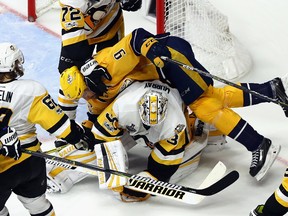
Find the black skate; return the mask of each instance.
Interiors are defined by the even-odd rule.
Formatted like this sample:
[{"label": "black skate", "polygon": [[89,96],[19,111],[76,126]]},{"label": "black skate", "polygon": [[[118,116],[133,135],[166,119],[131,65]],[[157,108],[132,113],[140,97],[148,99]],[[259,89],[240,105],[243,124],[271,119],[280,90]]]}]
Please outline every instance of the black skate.
[{"label": "black skate", "polygon": [[251,176],[256,178],[258,182],[259,181],[262,180],[262,179],[267,172],[270,168],[271,167],[280,151],[281,147],[281,146],[276,144],[272,144],[271,140],[266,138],[264,138],[262,142],[259,146],[258,149],[252,152],[252,160],[250,168],[250,172],[249,172]]},{"label": "black skate", "polygon": [[270,81],[270,83],[273,93],[273,98],[282,103],[287,104],[287,106],[280,104],[282,108],[284,111],[286,117],[288,117],[288,98],[285,91],[283,84],[281,79],[277,77],[277,78],[274,79]]},{"label": "black skate", "polygon": [[261,216],[265,214],[262,213],[264,205],[258,205],[255,209],[250,212],[249,216]]}]

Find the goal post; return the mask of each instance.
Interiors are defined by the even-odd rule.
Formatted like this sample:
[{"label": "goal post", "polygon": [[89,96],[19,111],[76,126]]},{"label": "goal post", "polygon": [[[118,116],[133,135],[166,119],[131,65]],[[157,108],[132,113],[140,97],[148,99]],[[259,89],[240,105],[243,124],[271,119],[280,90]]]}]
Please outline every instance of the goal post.
[{"label": "goal post", "polygon": [[181,37],[189,41],[192,46],[193,50],[198,61],[209,71],[213,74],[228,80],[237,80],[249,72],[252,67],[252,59],[249,53],[236,37],[230,32],[227,16],[223,14],[207,0],[156,0],[156,17],[157,33],[170,32],[172,35]]},{"label": "goal post", "polygon": [[59,0],[28,0],[28,21],[32,22],[36,21],[37,18],[48,11],[52,9],[59,9]]}]

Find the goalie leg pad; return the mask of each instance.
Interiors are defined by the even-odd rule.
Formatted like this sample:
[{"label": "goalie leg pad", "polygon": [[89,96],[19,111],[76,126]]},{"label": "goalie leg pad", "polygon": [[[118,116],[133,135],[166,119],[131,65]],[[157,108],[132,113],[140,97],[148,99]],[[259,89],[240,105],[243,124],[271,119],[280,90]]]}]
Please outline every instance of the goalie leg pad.
[{"label": "goalie leg pad", "polygon": [[220,151],[224,148],[225,148],[227,142],[226,140],[226,136],[212,125],[209,125],[209,133],[207,147],[205,148],[205,152],[215,152]]},{"label": "goalie leg pad", "polygon": [[55,213],[52,205],[48,199],[46,197],[44,193],[43,195],[33,198],[29,198],[21,196],[17,196],[19,200],[23,205],[29,212],[32,215],[41,215],[50,216],[55,215]]},{"label": "goalie leg pad", "polygon": [[[46,163],[47,181],[47,191],[50,192],[56,192],[65,193],[69,191],[73,186],[75,184],[79,182],[88,176],[89,176],[89,174],[59,167],[53,164],[49,164],[49,163],[48,159]],[[72,145],[68,145],[68,146],[62,149],[58,152],[53,154],[55,155],[64,158],[77,161],[82,163],[89,164],[96,164],[96,157],[95,152],[86,151],[82,150],[78,150]]]},{"label": "goalie leg pad", "polygon": [[[108,142],[95,145],[95,150],[97,158],[97,166],[102,167],[106,169],[117,170],[117,171],[126,172],[128,169],[128,161],[126,152],[120,140],[115,140],[117,141]],[[128,178],[119,176],[112,174],[102,172],[98,172],[99,185],[100,189],[110,189],[125,185],[127,183],[127,179]]]}]

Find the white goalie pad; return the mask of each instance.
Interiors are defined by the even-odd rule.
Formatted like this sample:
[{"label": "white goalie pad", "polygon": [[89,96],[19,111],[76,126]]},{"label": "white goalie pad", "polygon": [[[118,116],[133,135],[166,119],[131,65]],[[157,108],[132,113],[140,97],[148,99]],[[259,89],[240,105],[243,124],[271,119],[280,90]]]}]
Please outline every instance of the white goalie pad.
[{"label": "white goalie pad", "polygon": [[226,140],[226,136],[216,128],[215,127],[214,125],[208,125],[209,127],[209,133],[207,147],[205,148],[205,152],[215,152],[223,150],[225,147],[227,142]]},{"label": "white goalie pad", "polygon": [[[128,161],[126,152],[120,140],[115,140],[117,141],[108,142],[95,145],[95,151],[97,158],[97,166],[107,169],[125,172],[128,170]],[[98,171],[99,187],[101,189],[109,189],[116,188],[127,184],[127,178],[112,174],[111,173],[103,172]]]},{"label": "white goalie pad", "polygon": [[[47,185],[47,192],[54,192],[65,193],[69,191],[73,186],[75,184],[86,178],[89,174],[70,169],[66,169],[62,167],[57,166],[54,164],[50,164],[49,160],[47,160],[46,163]],[[77,161],[82,163],[89,164],[96,164],[96,157],[95,152],[93,152],[82,150],[78,150],[72,145],[67,145],[58,152],[57,151],[52,154],[59,157]]]}]

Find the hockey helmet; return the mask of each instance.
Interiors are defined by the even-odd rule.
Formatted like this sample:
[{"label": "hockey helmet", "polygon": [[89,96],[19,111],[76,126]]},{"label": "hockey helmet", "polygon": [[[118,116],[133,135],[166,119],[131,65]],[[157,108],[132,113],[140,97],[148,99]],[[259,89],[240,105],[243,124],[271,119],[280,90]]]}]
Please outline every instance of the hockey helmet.
[{"label": "hockey helmet", "polygon": [[168,98],[164,96],[161,92],[150,90],[143,95],[139,101],[139,111],[140,117],[144,125],[153,126],[160,124],[165,118],[167,114],[168,102]]},{"label": "hockey helmet", "polygon": [[23,65],[24,61],[24,56],[21,50],[14,44],[6,42],[2,43],[0,43],[0,73],[15,72],[16,72],[18,76],[22,76],[24,71],[22,63]]},{"label": "hockey helmet", "polygon": [[74,100],[79,99],[82,97],[84,92],[87,87],[83,76],[79,70],[76,66],[72,66],[74,67],[69,68],[62,72],[61,76],[60,77],[60,85],[64,95],[70,99]]}]

